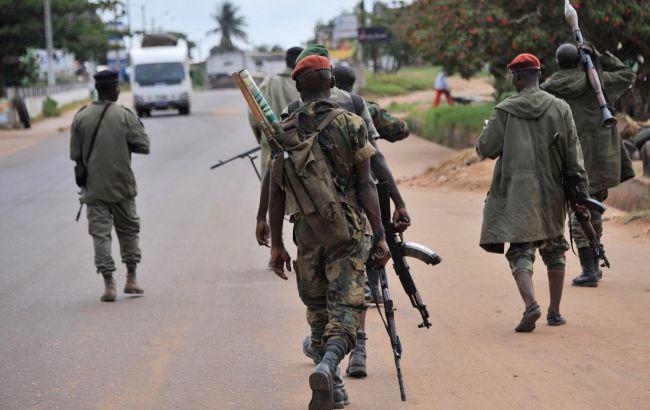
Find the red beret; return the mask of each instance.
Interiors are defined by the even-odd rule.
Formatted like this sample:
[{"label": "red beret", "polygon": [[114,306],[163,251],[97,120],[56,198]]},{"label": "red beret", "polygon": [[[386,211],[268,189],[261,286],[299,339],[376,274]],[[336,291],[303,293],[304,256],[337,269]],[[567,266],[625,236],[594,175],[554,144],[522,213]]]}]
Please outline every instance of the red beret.
[{"label": "red beret", "polygon": [[513,59],[507,66],[510,70],[514,71],[532,69],[536,69],[541,70],[541,65],[539,59],[535,55],[527,53],[522,53]]},{"label": "red beret", "polygon": [[331,64],[330,60],[326,57],[318,55],[309,55],[298,62],[293,72],[292,77],[295,81],[297,77],[304,73],[310,72],[316,70],[331,69]]}]

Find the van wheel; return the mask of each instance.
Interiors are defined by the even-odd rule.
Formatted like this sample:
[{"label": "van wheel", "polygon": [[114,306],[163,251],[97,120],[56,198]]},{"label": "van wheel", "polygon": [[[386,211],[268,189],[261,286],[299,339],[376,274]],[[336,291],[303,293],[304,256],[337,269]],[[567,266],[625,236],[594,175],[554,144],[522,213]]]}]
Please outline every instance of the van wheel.
[{"label": "van wheel", "polygon": [[188,104],[187,106],[179,107],[179,114],[182,115],[189,115],[190,111],[190,108]]},{"label": "van wheel", "polygon": [[142,117],[144,116],[144,110],[140,109],[136,109],[137,116],[141,118]]}]

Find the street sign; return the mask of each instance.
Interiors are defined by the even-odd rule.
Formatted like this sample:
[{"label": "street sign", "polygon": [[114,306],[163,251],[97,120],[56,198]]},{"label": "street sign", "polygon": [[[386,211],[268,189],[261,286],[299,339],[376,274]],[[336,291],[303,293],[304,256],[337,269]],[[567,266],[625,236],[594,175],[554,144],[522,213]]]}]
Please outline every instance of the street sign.
[{"label": "street sign", "polygon": [[358,39],[361,43],[368,44],[380,43],[388,41],[390,38],[390,33],[386,27],[365,27],[358,30]]}]

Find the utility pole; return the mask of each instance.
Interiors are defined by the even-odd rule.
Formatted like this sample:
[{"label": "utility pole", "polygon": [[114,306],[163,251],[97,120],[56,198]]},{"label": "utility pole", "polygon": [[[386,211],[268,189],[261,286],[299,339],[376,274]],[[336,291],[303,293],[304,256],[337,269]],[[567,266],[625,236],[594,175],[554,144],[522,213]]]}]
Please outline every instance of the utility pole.
[{"label": "utility pole", "polygon": [[53,41],[52,24],[51,9],[50,0],[44,0],[43,4],[44,6],[44,20],[46,43],[47,52],[48,60],[48,71],[47,73],[48,85],[55,85],[56,82],[54,70],[54,64]]},{"label": "utility pole", "polygon": [[142,29],[142,34],[144,35],[146,32],[146,19],[145,8],[145,4],[141,5],[141,11]]}]

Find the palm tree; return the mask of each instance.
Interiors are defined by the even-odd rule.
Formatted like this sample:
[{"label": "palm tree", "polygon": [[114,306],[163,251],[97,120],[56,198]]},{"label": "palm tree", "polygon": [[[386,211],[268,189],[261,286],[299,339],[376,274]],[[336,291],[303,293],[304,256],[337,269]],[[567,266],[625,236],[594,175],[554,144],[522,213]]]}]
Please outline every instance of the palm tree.
[{"label": "palm tree", "polygon": [[245,17],[240,15],[239,14],[239,8],[229,1],[225,1],[217,6],[216,13],[212,15],[218,26],[208,33],[217,33],[221,34],[221,39],[217,48],[220,51],[231,51],[237,49],[232,40],[236,38],[247,42],[247,35],[243,28],[246,26]]}]

